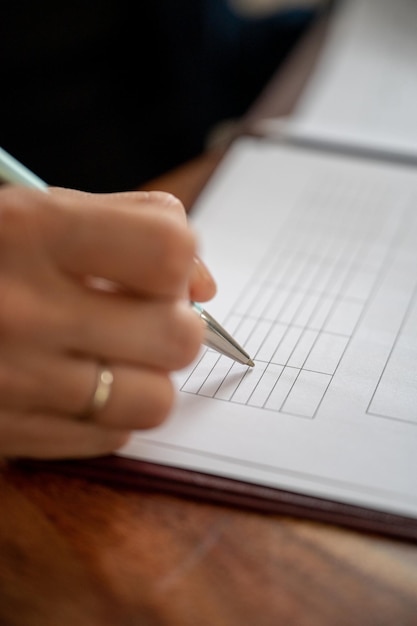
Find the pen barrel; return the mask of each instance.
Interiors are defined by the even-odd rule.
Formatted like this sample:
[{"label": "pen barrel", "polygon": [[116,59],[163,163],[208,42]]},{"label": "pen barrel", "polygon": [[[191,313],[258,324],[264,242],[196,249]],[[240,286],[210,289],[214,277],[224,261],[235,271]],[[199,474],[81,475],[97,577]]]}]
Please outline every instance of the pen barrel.
[{"label": "pen barrel", "polygon": [[253,365],[251,358],[228,332],[206,311],[199,304],[192,303],[193,308],[199,316],[205,323],[205,333],[204,344],[208,347],[244,365]]},{"label": "pen barrel", "polygon": [[25,187],[36,188],[45,191],[47,187],[46,183],[27,168],[2,148],[0,146],[0,180],[8,183],[25,186]]}]

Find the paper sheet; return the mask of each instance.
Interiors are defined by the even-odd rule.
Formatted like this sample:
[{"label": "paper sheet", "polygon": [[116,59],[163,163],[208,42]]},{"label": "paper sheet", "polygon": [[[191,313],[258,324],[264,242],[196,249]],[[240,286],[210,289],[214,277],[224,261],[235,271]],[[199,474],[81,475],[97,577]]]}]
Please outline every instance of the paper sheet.
[{"label": "paper sheet", "polygon": [[[335,142],[339,144],[371,148],[391,153],[417,157],[417,2],[413,0],[344,0],[336,11],[321,56],[296,109],[284,131],[310,140]],[[264,123],[263,128],[271,133],[282,129],[275,119]]]},{"label": "paper sheet", "polygon": [[178,406],[169,420],[159,428],[135,435],[122,454],[134,457],[417,517],[417,175],[411,167],[371,162],[249,139],[238,141],[198,203],[192,218],[201,242],[202,253],[218,280],[218,295],[207,309],[231,331],[255,360],[255,368],[246,368],[206,348],[191,367],[175,376],[179,390]]}]

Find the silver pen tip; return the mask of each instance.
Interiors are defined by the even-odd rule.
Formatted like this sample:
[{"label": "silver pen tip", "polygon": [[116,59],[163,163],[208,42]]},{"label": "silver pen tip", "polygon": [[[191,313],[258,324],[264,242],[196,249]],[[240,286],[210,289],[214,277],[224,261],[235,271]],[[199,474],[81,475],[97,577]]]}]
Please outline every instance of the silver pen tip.
[{"label": "silver pen tip", "polygon": [[193,307],[200,317],[206,323],[206,334],[204,342],[207,346],[217,351],[242,364],[250,367],[254,367],[255,363],[245,351],[227,331],[206,311],[199,304],[192,303]]}]

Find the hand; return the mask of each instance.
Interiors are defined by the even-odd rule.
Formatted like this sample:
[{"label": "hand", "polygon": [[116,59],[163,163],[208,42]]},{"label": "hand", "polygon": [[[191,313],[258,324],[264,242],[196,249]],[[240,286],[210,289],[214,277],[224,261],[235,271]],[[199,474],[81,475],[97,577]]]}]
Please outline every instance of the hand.
[{"label": "hand", "polygon": [[[48,194],[16,187],[0,188],[0,455],[8,457],[37,457],[50,458],[92,456],[111,452],[124,444],[132,430],[156,426],[171,410],[174,394],[169,372],[186,366],[195,358],[203,338],[203,324],[189,306],[189,299],[203,301],[215,295],[214,282],[204,265],[196,259],[196,241],[187,224],[183,206],[173,196],[160,192],[135,192],[123,194],[96,195],[66,190],[52,190]],[[102,362],[111,370],[114,380],[109,399],[101,411],[87,416]]]}]

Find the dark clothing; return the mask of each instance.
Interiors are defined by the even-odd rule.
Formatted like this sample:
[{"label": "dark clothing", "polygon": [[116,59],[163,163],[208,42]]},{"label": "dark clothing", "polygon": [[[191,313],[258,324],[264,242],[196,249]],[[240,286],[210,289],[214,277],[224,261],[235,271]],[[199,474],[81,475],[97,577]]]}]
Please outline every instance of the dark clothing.
[{"label": "dark clothing", "polygon": [[230,10],[225,0],[148,0],[141,2],[122,0],[84,0],[34,2],[17,0],[1,11],[0,30],[1,89],[1,121],[0,144],[50,184],[96,191],[122,190],[131,188],[198,154],[203,148],[207,131],[219,120],[242,115],[306,26],[311,16],[309,12],[285,12],[268,19],[250,20],[239,17]]}]

